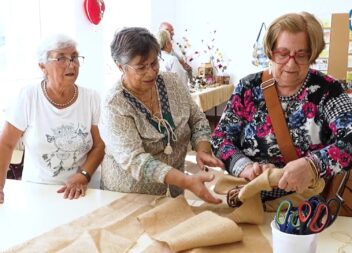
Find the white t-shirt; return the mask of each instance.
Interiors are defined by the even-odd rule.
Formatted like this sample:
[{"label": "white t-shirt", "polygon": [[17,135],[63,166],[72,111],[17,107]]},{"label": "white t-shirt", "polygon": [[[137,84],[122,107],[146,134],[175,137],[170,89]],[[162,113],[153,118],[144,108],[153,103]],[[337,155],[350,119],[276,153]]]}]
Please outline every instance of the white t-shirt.
[{"label": "white t-shirt", "polygon": [[62,184],[66,182],[69,177],[77,171],[78,167],[83,164],[93,144],[91,133],[91,125],[98,125],[100,113],[100,98],[97,92],[78,86],[78,97],[76,101],[68,107],[63,109],[59,109],[55,107],[48,101],[44,95],[40,85],[31,85],[23,88],[21,91],[17,101],[9,109],[6,115],[6,120],[15,127],[24,132],[23,139],[25,150],[24,168],[22,178],[22,180],[40,183],[55,184]]},{"label": "white t-shirt", "polygon": [[186,70],[183,68],[179,61],[175,56],[164,51],[161,51],[160,67],[160,71],[165,72],[172,72],[176,73],[180,80],[185,86],[188,90],[188,78]]}]

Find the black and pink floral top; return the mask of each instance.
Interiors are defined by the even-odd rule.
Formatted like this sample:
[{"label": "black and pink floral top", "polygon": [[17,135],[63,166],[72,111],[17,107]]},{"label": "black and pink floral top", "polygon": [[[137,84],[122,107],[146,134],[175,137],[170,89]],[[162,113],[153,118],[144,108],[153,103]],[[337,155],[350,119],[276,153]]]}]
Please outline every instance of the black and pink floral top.
[{"label": "black and pink floral top", "polygon": [[[352,100],[344,91],[340,83],[329,76],[316,70],[310,69],[303,85],[295,95],[288,97],[279,97],[298,157],[313,156],[318,163],[321,177],[327,178],[341,171],[351,168],[352,162]],[[240,81],[228,102],[218,125],[212,135],[212,145],[214,153],[224,162],[227,170],[230,174],[238,176],[241,172],[236,170],[236,162],[247,160],[259,162],[273,163],[280,168],[285,166],[282,154],[279,149],[265,103],[262,91],[260,87],[262,71],[245,77]],[[288,193],[278,189],[274,192],[261,194],[263,199],[270,199],[282,196]]]}]

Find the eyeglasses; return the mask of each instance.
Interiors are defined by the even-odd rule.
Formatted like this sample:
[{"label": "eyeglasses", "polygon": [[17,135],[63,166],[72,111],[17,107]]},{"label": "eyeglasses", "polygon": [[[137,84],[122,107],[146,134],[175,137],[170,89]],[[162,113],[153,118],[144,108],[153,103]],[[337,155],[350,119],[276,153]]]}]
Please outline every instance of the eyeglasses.
[{"label": "eyeglasses", "polygon": [[280,49],[272,51],[273,55],[273,61],[278,64],[286,64],[291,58],[294,59],[295,63],[299,65],[304,65],[309,64],[310,52],[305,50],[296,52],[295,51],[294,55],[290,55],[290,51],[285,49],[283,50]]},{"label": "eyeglasses", "polygon": [[48,61],[57,61],[57,63],[63,66],[69,66],[69,64],[73,62],[74,63],[79,66],[84,63],[85,56],[74,56],[70,58],[65,56],[60,56],[62,57],[52,58],[48,58]]},{"label": "eyeglasses", "polygon": [[132,69],[139,75],[143,75],[147,73],[150,67],[153,71],[158,71],[159,69],[159,63],[158,59],[153,62],[149,64],[141,65],[137,65],[133,66],[126,64],[126,66],[130,67]]}]

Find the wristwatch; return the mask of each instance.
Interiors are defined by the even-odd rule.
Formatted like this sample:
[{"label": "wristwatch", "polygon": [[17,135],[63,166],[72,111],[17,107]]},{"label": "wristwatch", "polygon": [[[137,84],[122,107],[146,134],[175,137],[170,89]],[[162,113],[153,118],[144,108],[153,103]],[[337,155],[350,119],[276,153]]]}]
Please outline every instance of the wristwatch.
[{"label": "wristwatch", "polygon": [[89,173],[85,170],[84,169],[80,169],[79,172],[81,174],[85,176],[88,182],[90,182],[91,177]]}]

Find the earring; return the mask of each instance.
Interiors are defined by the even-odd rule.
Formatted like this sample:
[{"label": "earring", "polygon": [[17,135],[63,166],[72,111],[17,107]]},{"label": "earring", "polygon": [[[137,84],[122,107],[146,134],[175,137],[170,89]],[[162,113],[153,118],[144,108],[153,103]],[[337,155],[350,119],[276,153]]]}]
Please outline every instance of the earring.
[{"label": "earring", "polygon": [[270,60],[268,64],[268,70],[270,76],[272,73],[272,63]]}]

